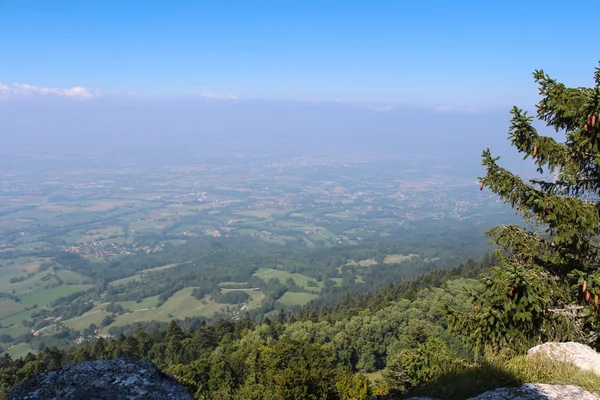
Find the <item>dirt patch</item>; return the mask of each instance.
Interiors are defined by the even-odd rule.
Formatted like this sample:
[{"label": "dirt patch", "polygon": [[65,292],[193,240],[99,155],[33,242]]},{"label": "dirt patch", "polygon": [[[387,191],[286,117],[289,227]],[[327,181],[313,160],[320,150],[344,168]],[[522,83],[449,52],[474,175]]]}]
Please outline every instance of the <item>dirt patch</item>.
[{"label": "dirt patch", "polygon": [[418,255],[414,254],[402,255],[404,254],[395,254],[391,255],[385,256],[384,263],[388,264],[401,263],[406,261],[410,261],[413,257],[418,257]]}]

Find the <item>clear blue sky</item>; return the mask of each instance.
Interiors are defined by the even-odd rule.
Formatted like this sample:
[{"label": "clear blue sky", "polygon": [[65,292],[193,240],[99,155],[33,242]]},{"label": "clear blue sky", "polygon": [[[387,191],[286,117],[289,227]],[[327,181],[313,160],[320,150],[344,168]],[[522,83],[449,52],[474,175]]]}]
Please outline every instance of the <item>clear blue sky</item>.
[{"label": "clear blue sky", "polygon": [[199,0],[195,1],[109,0],[0,0],[0,84],[18,83],[46,87],[68,88],[78,86],[100,90],[102,94],[131,93],[141,96],[191,96],[204,92],[235,95],[242,99],[340,99],[349,101],[475,107],[504,107],[508,104],[535,99],[537,92],[531,78],[532,69],[541,68],[571,85],[590,85],[593,69],[599,58],[600,31],[596,19],[598,5],[597,1],[366,1],[302,1],[298,0],[256,1]]}]

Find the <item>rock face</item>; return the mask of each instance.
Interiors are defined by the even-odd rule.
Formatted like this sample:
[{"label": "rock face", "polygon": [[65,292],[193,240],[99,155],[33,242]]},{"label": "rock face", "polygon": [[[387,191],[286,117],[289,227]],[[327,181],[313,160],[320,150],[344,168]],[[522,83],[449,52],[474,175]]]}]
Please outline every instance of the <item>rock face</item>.
[{"label": "rock face", "polygon": [[194,399],[182,385],[173,378],[161,372],[155,365],[148,361],[126,358],[115,358],[117,359],[85,362],[65,366],[55,371],[44,373],[16,387],[8,396],[8,400],[27,399],[62,400],[98,400],[102,399],[119,400],[132,400],[143,399],[156,400],[160,399],[189,400]]},{"label": "rock face", "polygon": [[518,388],[504,388],[486,392],[468,400],[502,400],[506,399],[523,400],[600,400],[598,397],[576,386],[564,385],[530,384],[526,384]]},{"label": "rock face", "polygon": [[553,342],[549,342],[531,348],[528,352],[528,356],[532,356],[536,354],[543,354],[557,361],[571,363],[584,370],[590,370],[600,375],[600,354],[589,347],[580,343],[570,342],[563,343]]}]

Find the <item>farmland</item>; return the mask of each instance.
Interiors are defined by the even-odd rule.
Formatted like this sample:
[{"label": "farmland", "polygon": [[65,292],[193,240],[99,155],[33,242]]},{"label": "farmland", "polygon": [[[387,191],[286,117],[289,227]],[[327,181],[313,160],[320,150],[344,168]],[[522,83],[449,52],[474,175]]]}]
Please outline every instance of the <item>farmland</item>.
[{"label": "farmland", "polygon": [[8,299],[0,299],[0,320],[7,317],[18,313],[24,310],[26,308],[21,304],[15,302],[15,301]]},{"label": "farmland", "polygon": [[[177,292],[162,305],[155,308],[145,308],[133,311],[117,316],[114,322],[110,326],[119,326],[131,324],[144,321],[168,321],[172,319],[183,319],[196,316],[206,317],[210,317],[217,313],[227,309],[228,305],[218,303],[210,299],[206,298],[199,300],[195,299],[192,295],[193,288],[186,288]],[[248,302],[248,308],[251,309],[258,307],[264,296],[260,291],[244,290],[251,296],[252,300]],[[108,328],[104,329],[108,332]]]},{"label": "farmland", "polygon": [[[259,269],[254,275],[266,282],[273,278],[278,278],[281,282],[285,282],[288,279],[292,279],[298,286],[306,290],[314,292],[318,292],[323,285],[318,283],[313,279],[307,276],[300,274],[294,273],[290,273],[286,271],[270,269]],[[309,282],[313,282],[314,286],[309,286]]]},{"label": "farmland", "polygon": [[357,294],[437,268],[446,268],[485,252],[486,244],[481,233],[497,219],[508,219],[504,206],[491,201],[468,180],[449,175],[428,162],[421,164],[421,173],[429,176],[427,185],[405,167],[406,160],[344,160],[303,157],[273,158],[269,156],[223,155],[209,156],[188,166],[179,161],[156,168],[115,166],[96,169],[65,170],[57,168],[48,173],[17,171],[0,181],[0,334],[6,334],[0,348],[18,354],[52,345],[62,346],[93,341],[95,333],[110,335],[133,324],[164,323],[174,319],[209,320],[217,316],[239,320],[247,311],[256,321],[281,309],[293,312],[308,304],[329,305],[346,293]]},{"label": "farmland", "polygon": [[296,305],[296,304],[303,305],[319,297],[315,294],[309,293],[302,293],[286,292],[279,301],[281,304],[289,306]]},{"label": "farmland", "polygon": [[21,303],[27,306],[40,305],[47,305],[62,297],[66,297],[72,294],[85,291],[85,290],[90,288],[94,285],[61,285],[29,293],[21,297]]}]

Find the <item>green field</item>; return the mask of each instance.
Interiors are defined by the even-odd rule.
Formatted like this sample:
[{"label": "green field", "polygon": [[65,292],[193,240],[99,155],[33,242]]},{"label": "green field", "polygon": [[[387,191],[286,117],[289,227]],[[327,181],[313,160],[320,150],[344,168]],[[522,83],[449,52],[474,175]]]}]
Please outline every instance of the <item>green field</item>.
[{"label": "green field", "polygon": [[[157,308],[141,310],[128,313],[117,316],[114,322],[108,327],[102,330],[106,332],[110,326],[119,326],[130,324],[143,321],[168,321],[174,319],[184,319],[187,317],[204,317],[208,318],[212,317],[215,313],[235,306],[217,303],[211,300],[206,297],[200,300],[191,295],[194,288],[184,288],[176,293],[163,304]],[[248,303],[248,309],[259,307],[264,295],[262,292],[249,289],[243,289],[253,298]]]},{"label": "green field", "polygon": [[299,305],[303,305],[319,297],[319,296],[311,293],[295,292],[286,292],[278,301],[282,304],[288,306]]},{"label": "green field", "polygon": [[39,250],[44,247],[49,245],[48,243],[44,242],[39,242],[33,241],[35,242],[29,242],[25,243],[15,246],[15,249],[20,250],[28,251]]},{"label": "green field", "polygon": [[206,300],[197,300],[191,294],[194,288],[185,288],[176,293],[158,308],[136,311],[117,316],[115,320],[111,326],[118,326],[130,324],[141,321],[168,321],[172,319],[182,319],[195,316],[210,317],[216,312],[224,308],[225,305]]},{"label": "green field", "polygon": [[78,317],[69,320],[63,321],[64,325],[65,325],[71,329],[81,332],[84,329],[88,328],[90,324],[94,323],[96,326],[100,327],[101,322],[109,313],[103,310],[99,310],[90,312]]},{"label": "green field", "polygon": [[25,327],[19,324],[20,325],[13,325],[9,327],[1,328],[0,329],[0,334],[7,334],[11,336],[12,338],[16,338],[20,336],[31,332],[31,328]]},{"label": "green field", "polygon": [[132,233],[139,233],[143,232],[147,233],[152,232],[157,232],[173,224],[173,222],[165,221],[154,220],[150,219],[150,220],[135,221],[130,224],[130,229]]},{"label": "green field", "polygon": [[24,320],[29,320],[31,317],[32,313],[36,311],[36,309],[31,308],[33,309],[26,310],[1,319],[0,322],[3,326],[7,327],[13,325],[21,323]]},{"label": "green field", "polygon": [[250,297],[249,301],[247,303],[248,308],[250,309],[254,309],[260,307],[262,301],[265,297],[262,291],[258,290],[250,289],[222,289],[222,292],[225,293],[230,291],[234,291],[239,290],[246,292]]},{"label": "green field", "polygon": [[73,271],[62,269],[58,269],[55,273],[64,283],[69,284],[78,284],[85,280],[86,278],[79,274]]},{"label": "green field", "polygon": [[37,273],[32,277],[21,282],[17,282],[10,284],[9,290],[11,293],[14,289],[14,293],[18,295],[25,295],[50,287],[59,283],[54,276],[46,280],[41,279],[48,274],[52,274],[52,271],[46,271],[42,273]]},{"label": "green field", "polygon": [[[43,282],[42,278],[49,274],[53,274],[53,268],[42,272],[38,272],[39,266],[47,259],[36,259],[32,260],[26,259],[16,259],[13,265],[6,265],[0,268],[0,291],[18,294],[25,293],[36,290],[50,284],[57,283],[56,279],[52,278]],[[10,278],[19,278],[26,277],[29,273],[33,273],[33,276],[22,281],[10,283]]]},{"label": "green field", "polygon": [[131,301],[122,301],[118,303],[125,309],[132,311],[147,309],[156,307],[158,300],[158,295],[150,297],[144,298],[141,302]]},{"label": "green field", "polygon": [[[253,275],[258,277],[264,281],[264,282],[268,282],[270,278],[278,278],[283,285],[287,279],[292,278],[296,284],[304,289],[315,293],[320,291],[323,286],[321,282],[317,282],[313,279],[305,275],[278,270],[261,268],[255,273]],[[308,284],[309,281],[314,281],[319,286],[315,287],[309,287]]]},{"label": "green field", "polygon": [[34,352],[27,343],[20,343],[10,347],[7,351],[7,353],[11,355],[14,359],[24,357],[29,353]]},{"label": "green field", "polygon": [[0,321],[4,318],[20,312],[24,310],[25,306],[21,304],[17,303],[10,299],[0,298]]},{"label": "green field", "polygon": [[143,275],[168,269],[178,266],[180,264],[170,264],[162,266],[138,271],[135,275],[123,278],[110,282],[108,286],[113,286],[124,285],[132,281],[140,281]]},{"label": "green field", "polygon": [[108,286],[115,286],[124,285],[130,282],[135,281],[140,281],[141,279],[141,275],[137,274],[131,276],[112,281],[108,283]]},{"label": "green field", "polygon": [[329,278],[330,280],[336,284],[336,286],[341,286],[343,279],[341,278]]},{"label": "green field", "polygon": [[91,229],[80,236],[76,239],[76,243],[84,243],[97,241],[105,239],[110,236],[117,236],[120,238],[116,239],[106,240],[109,242],[122,241],[123,237],[123,231],[121,226],[110,226],[108,227]]},{"label": "green field", "polygon": [[21,303],[25,305],[36,305],[41,306],[49,304],[55,300],[68,295],[88,289],[95,285],[62,285],[46,289],[39,290],[21,297]]}]

